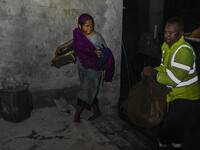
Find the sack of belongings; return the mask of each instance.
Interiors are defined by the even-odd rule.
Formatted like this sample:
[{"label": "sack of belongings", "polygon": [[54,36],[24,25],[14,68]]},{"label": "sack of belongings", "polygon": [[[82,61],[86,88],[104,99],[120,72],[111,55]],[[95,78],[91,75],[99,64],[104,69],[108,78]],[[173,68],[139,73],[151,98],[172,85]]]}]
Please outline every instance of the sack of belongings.
[{"label": "sack of belongings", "polygon": [[33,108],[32,99],[31,93],[30,92],[28,88],[28,83],[24,83],[22,84],[18,82],[15,78],[11,78],[4,80],[2,83],[3,88],[4,89],[0,90],[0,113],[4,120],[6,120],[12,122],[20,122],[28,118],[29,118],[30,115]]},{"label": "sack of belongings", "polygon": [[150,77],[142,77],[141,81],[137,83],[130,89],[129,93],[128,98],[121,103],[120,108],[121,113],[127,117],[127,119],[138,126],[148,129],[154,127],[160,123],[164,115],[165,108],[166,102],[166,94],[168,93],[168,89],[163,85],[159,84],[154,78]]}]

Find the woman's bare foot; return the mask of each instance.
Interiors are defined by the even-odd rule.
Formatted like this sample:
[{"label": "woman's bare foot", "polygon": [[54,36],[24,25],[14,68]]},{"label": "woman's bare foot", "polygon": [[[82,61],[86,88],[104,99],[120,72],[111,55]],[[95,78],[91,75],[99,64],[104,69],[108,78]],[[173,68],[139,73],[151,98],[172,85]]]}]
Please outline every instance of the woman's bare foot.
[{"label": "woman's bare foot", "polygon": [[77,106],[75,116],[74,122],[78,123],[82,122],[80,120],[80,116],[83,110],[83,106]]},{"label": "woman's bare foot", "polygon": [[87,120],[92,121],[97,118],[102,116],[102,113],[100,111],[97,113],[95,113]]},{"label": "woman's bare foot", "polygon": [[76,123],[80,123],[81,122],[80,118],[76,118],[76,116],[74,122]]}]

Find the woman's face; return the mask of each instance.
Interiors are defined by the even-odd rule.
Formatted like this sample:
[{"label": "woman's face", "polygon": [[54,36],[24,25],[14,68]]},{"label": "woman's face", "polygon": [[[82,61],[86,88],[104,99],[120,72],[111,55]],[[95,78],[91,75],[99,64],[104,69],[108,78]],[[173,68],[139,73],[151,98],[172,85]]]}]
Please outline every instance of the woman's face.
[{"label": "woman's face", "polygon": [[84,25],[81,26],[79,23],[79,28],[81,29],[83,33],[86,37],[91,37],[89,36],[93,33],[94,29],[92,20],[87,20]]}]

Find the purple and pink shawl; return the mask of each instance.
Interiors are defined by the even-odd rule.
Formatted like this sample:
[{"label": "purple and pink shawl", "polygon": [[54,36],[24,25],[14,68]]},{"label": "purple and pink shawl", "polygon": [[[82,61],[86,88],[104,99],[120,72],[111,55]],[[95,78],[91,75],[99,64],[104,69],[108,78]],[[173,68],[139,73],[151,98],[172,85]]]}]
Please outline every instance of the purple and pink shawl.
[{"label": "purple and pink shawl", "polygon": [[110,49],[109,50],[109,56],[105,64],[106,65],[100,66],[102,67],[97,67],[96,63],[97,63],[98,58],[95,52],[96,48],[95,47],[89,39],[85,36],[80,28],[75,28],[73,32],[73,46],[75,53],[79,59],[80,62],[85,69],[89,69],[90,68],[98,71],[99,70],[104,70],[105,68],[105,73],[104,80],[107,82],[112,81],[112,78],[114,74],[114,65],[115,67],[114,61],[114,57]]},{"label": "purple and pink shawl", "polygon": [[86,13],[83,14],[81,14],[78,19],[78,24],[79,24],[85,20],[87,18],[92,16]]}]

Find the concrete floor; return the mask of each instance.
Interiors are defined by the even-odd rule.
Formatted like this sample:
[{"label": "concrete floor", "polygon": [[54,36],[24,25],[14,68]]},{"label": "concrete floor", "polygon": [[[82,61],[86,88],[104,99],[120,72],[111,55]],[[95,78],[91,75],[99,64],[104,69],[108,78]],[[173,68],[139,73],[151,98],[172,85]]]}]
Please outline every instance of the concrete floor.
[{"label": "concrete floor", "polygon": [[[75,105],[76,99],[74,99],[75,91],[74,93],[72,88],[71,94],[67,96],[62,92],[66,90],[58,91],[47,91],[37,94],[37,97],[34,97],[34,108],[29,118],[23,121],[18,123],[14,123],[7,121],[2,118],[0,120],[1,127],[0,130],[0,150],[47,150],[51,149],[62,150],[155,150],[157,145],[148,138],[141,132],[135,128],[118,117],[117,109],[117,105],[109,105],[106,107],[102,107],[100,102],[100,108],[102,112],[102,117],[98,118],[92,122],[87,120],[90,115],[92,115],[92,111],[84,110],[81,117],[82,122],[78,124],[73,122],[75,110]],[[58,95],[62,95],[66,98],[59,97]],[[57,95],[56,93],[60,93]]]}]

